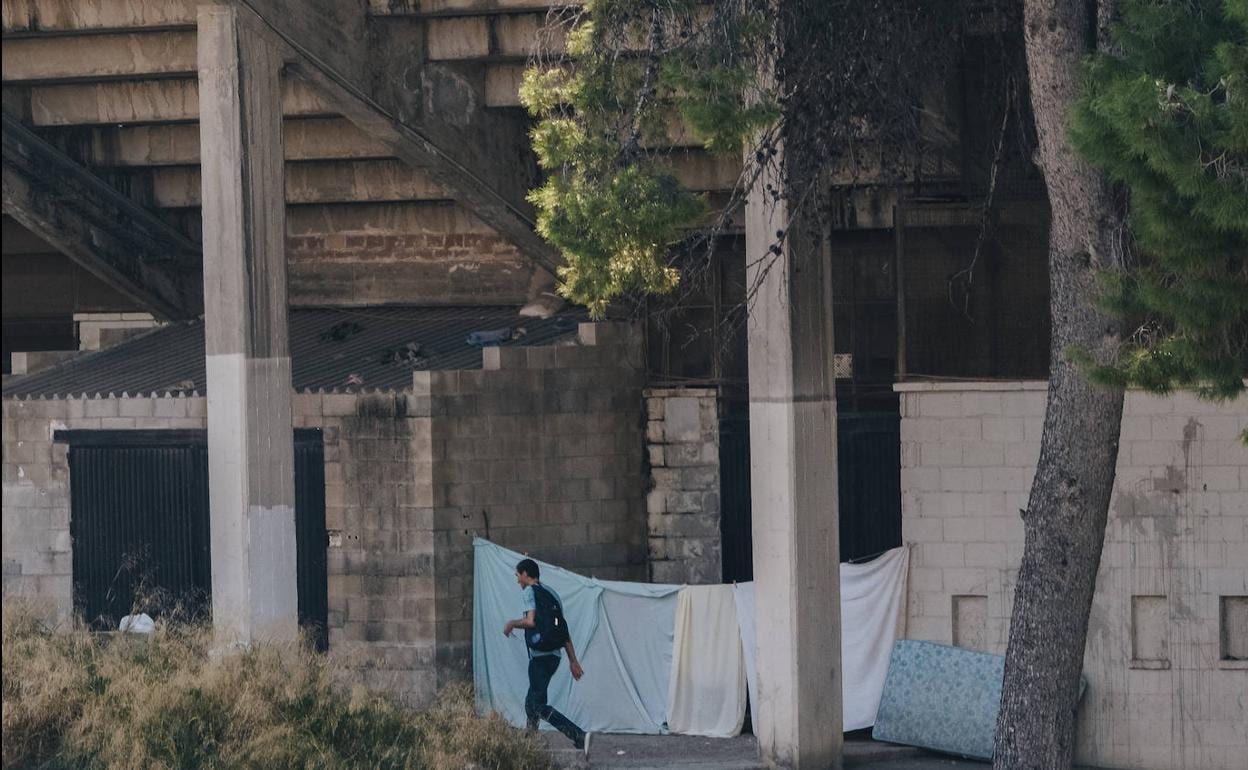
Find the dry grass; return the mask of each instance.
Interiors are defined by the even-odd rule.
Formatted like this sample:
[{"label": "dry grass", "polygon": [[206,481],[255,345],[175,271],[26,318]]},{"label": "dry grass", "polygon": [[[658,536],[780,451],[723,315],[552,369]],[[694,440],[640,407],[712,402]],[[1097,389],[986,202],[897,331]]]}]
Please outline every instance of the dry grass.
[{"label": "dry grass", "polygon": [[127,637],[94,635],[82,629],[51,634],[29,608],[6,602],[3,623],[3,767],[65,768],[385,768],[452,770],[471,767],[545,770],[554,766],[540,741],[510,728],[499,718],[477,718],[468,688],[448,689],[434,707],[420,712],[405,709],[385,697],[347,686],[332,659],[299,650],[260,645],[212,659],[208,654],[208,632],[195,626],[160,625],[146,642]]}]

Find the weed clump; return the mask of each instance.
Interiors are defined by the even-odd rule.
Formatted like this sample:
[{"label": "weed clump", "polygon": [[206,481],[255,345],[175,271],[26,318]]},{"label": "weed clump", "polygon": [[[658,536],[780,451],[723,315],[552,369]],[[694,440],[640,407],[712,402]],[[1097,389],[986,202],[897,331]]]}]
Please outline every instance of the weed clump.
[{"label": "weed clump", "polygon": [[514,730],[498,717],[480,718],[475,713],[469,687],[449,687],[432,707],[418,711],[405,708],[388,697],[349,684],[344,668],[332,658],[299,648],[260,644],[219,655],[209,655],[211,634],[201,626],[161,624],[147,637],[94,634],[80,627],[56,634],[43,626],[30,608],[6,602],[3,621],[3,767],[49,770],[111,768],[387,768],[419,770],[482,768],[547,770],[554,767],[540,740]]}]

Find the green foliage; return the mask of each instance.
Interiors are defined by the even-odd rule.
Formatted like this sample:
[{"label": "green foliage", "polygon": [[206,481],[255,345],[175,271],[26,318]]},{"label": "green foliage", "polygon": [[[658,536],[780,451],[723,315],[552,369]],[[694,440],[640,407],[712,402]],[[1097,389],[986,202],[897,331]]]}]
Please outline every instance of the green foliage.
[{"label": "green foliage", "polygon": [[1223,398],[1237,396],[1248,373],[1248,0],[1126,0],[1116,36],[1119,55],[1098,54],[1086,66],[1086,89],[1073,114],[1072,139],[1081,153],[1129,191],[1130,223],[1141,258],[1140,264],[1104,277],[1104,306],[1139,327],[1128,339],[1117,366],[1095,371],[1101,380],[1163,392],[1176,387],[1195,387],[1206,397]]},{"label": "green foliage", "polygon": [[759,130],[779,120],[779,109],[775,102],[768,100],[747,103],[745,96],[757,75],[740,64],[727,64],[710,61],[700,62],[697,55],[673,55],[663,62],[661,73],[662,83],[674,93],[682,95],[677,101],[678,109],[685,122],[712,152],[741,153],[745,141]]},{"label": "green foliage", "polygon": [[644,0],[589,0],[581,11],[566,44],[572,61],[529,67],[520,90],[521,102],[537,120],[530,137],[547,181],[528,196],[537,209],[537,231],[560,250],[566,263],[560,268],[561,292],[599,318],[613,299],[634,291],[665,293],[676,287],[680,272],[669,263],[673,247],[707,216],[708,206],[703,196],[682,189],[665,162],[664,151],[676,115],[712,151],[740,153],[746,139],[778,118],[776,103],[750,89],[758,69],[740,55],[770,28],[748,14],[726,14],[727,24],[698,19],[700,4],[689,0],[657,4]]},{"label": "green foliage", "polygon": [[705,214],[705,201],[681,189],[673,176],[638,163],[613,170],[608,177],[591,179],[578,174],[552,177],[529,197],[538,208],[537,232],[561,249],[568,264],[561,268],[562,289],[566,296],[587,305],[592,315],[602,317],[611,298],[634,289],[657,293],[669,292],[678,282],[678,271],[665,263],[669,248],[681,238],[681,231]]}]

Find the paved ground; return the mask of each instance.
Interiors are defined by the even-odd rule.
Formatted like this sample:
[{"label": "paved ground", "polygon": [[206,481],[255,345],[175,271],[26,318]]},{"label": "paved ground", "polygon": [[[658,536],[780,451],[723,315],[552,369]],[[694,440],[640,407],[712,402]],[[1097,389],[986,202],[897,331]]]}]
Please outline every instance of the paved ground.
[{"label": "paved ground", "polygon": [[[561,735],[547,736],[557,761],[565,768],[614,768],[634,770],[757,770],[763,767],[757,757],[757,744],[752,735],[723,739],[675,736],[595,735],[592,744],[592,753],[588,764]],[[876,742],[866,738],[850,738],[845,741],[845,768],[863,767],[872,770],[986,770],[986,763],[958,760],[913,748]]]},{"label": "paved ground", "polygon": [[[591,757],[587,763],[565,738],[556,734],[546,736],[556,760],[565,768],[581,770],[585,768],[613,768],[633,770],[759,770],[764,767],[757,758],[757,744],[753,736],[746,735],[728,739],[675,736],[597,735],[593,739]],[[878,742],[860,734],[846,737],[843,763],[846,769],[861,768],[868,770],[991,770],[988,763],[954,758],[914,748]]]}]

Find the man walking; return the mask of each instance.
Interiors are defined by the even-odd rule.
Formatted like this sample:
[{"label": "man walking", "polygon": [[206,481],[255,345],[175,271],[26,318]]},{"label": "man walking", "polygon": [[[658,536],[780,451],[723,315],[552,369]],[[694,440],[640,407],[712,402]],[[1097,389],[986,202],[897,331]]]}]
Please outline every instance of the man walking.
[{"label": "man walking", "polygon": [[529,658],[528,668],[529,686],[525,701],[528,730],[537,730],[539,719],[544,719],[571,740],[576,748],[589,757],[591,734],[583,730],[548,704],[548,685],[559,665],[561,657],[558,641],[563,639],[562,648],[568,654],[570,670],[574,680],[580,680],[583,674],[563,616],[563,602],[554,590],[540,583],[540,567],[534,560],[525,558],[516,565],[516,579],[523,592],[524,613],[520,619],[507,621],[502,632],[509,637],[515,629],[524,629]]}]

